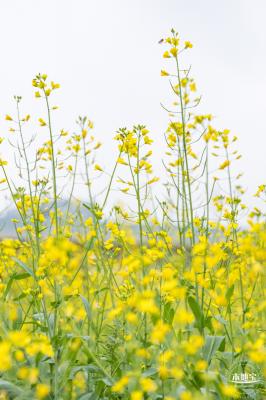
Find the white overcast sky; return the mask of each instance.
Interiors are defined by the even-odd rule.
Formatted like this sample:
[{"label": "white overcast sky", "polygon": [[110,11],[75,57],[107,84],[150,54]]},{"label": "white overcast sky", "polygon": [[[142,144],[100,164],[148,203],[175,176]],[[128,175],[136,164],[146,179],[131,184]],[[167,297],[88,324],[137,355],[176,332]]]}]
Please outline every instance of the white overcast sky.
[{"label": "white overcast sky", "polygon": [[138,123],[148,124],[157,145],[157,153],[160,157],[160,143],[169,118],[159,105],[168,95],[169,89],[166,81],[160,77],[160,69],[166,65],[158,42],[173,26],[184,39],[192,40],[194,47],[189,56],[193,75],[196,79],[200,93],[204,95],[202,108],[216,116],[218,125],[230,129],[239,136],[239,149],[243,156],[239,167],[245,174],[244,183],[250,193],[254,193],[256,186],[266,180],[266,159],[265,155],[266,135],[265,119],[266,113],[266,0],[46,0],[0,0],[1,71],[0,76],[0,120],[1,136],[6,136],[6,125],[3,121],[5,113],[12,113],[13,108],[12,95],[17,94],[24,96],[23,109],[30,114],[35,105],[31,80],[37,72],[45,72],[54,80],[60,82],[61,88],[57,98],[60,108],[57,125],[66,129],[73,129],[77,115],[88,115],[95,123],[95,131],[104,144],[101,163],[106,167],[114,162],[114,148],[112,138],[117,128]]}]

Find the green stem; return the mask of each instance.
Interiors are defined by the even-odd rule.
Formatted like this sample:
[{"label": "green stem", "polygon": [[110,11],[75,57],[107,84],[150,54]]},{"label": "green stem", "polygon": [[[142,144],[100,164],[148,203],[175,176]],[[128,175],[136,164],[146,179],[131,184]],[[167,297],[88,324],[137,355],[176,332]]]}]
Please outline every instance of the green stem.
[{"label": "green stem", "polygon": [[55,155],[54,150],[54,142],[51,123],[51,116],[48,98],[45,92],[45,90],[43,90],[45,97],[47,109],[48,119],[48,125],[50,138],[51,154],[52,171],[53,177],[53,188],[54,204],[55,218],[56,236],[58,239],[59,235],[59,228],[58,213],[58,209],[57,188],[56,167]]},{"label": "green stem", "polygon": [[193,214],[193,205],[191,187],[190,173],[189,169],[188,158],[187,150],[186,133],[185,112],[184,106],[183,104],[182,89],[180,73],[179,65],[178,61],[178,57],[176,55],[175,59],[176,59],[177,74],[178,78],[179,90],[179,95],[181,111],[182,127],[182,128],[183,150],[185,159],[186,177],[188,189],[189,199],[190,221],[191,225],[192,237],[192,245],[196,244],[195,243],[194,219]]}]

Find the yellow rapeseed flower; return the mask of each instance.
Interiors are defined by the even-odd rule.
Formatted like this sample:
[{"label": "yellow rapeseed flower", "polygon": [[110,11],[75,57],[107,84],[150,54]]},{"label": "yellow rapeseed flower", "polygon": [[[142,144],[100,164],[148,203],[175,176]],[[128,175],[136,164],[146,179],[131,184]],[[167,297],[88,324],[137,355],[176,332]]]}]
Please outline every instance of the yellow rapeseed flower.
[{"label": "yellow rapeseed flower", "polygon": [[143,400],[143,392],[138,390],[137,391],[133,391],[131,394],[131,400]]},{"label": "yellow rapeseed flower", "polygon": [[222,170],[229,166],[230,165],[230,161],[229,160],[225,160],[221,165],[220,163],[219,169]]},{"label": "yellow rapeseed flower", "polygon": [[36,386],[36,395],[37,399],[44,399],[50,392],[50,386],[46,384],[42,383],[38,383]]},{"label": "yellow rapeseed flower", "polygon": [[102,167],[98,164],[95,164],[94,169],[97,171],[101,171],[102,172],[103,171]]},{"label": "yellow rapeseed flower", "polygon": [[231,399],[235,399],[239,398],[240,394],[236,387],[233,385],[223,385],[221,386],[221,390],[223,394],[223,395]]},{"label": "yellow rapeseed flower", "polygon": [[157,388],[157,385],[154,380],[153,380],[149,378],[140,378],[140,385],[143,391],[146,392],[155,392]]},{"label": "yellow rapeseed flower", "polygon": [[40,126],[46,126],[46,122],[41,118],[38,119],[38,120],[40,124]]},{"label": "yellow rapeseed flower", "polygon": [[165,70],[161,70],[161,76],[169,76],[169,73]]},{"label": "yellow rapeseed flower", "polygon": [[129,377],[127,376],[123,376],[122,378],[115,383],[112,387],[112,392],[115,392],[122,393],[127,385],[129,381]]}]

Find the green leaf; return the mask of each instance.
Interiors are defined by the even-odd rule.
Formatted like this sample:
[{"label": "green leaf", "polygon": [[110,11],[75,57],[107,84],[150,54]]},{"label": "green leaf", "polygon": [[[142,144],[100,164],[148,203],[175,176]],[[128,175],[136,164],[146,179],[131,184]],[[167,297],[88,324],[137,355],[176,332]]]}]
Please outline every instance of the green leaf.
[{"label": "green leaf", "polygon": [[12,284],[14,280],[13,276],[11,276],[10,279],[9,279],[5,289],[4,296],[4,300],[5,300],[8,294],[11,289]]},{"label": "green leaf", "polygon": [[206,336],[205,344],[203,348],[203,358],[210,364],[213,357],[218,350],[223,351],[225,344],[225,336]]},{"label": "green leaf", "polygon": [[15,274],[13,277],[14,280],[21,280],[26,279],[30,277],[30,274],[26,272],[25,273]]},{"label": "green leaf", "polygon": [[105,377],[101,378],[101,380],[105,385],[110,387],[113,386],[114,383],[113,380],[112,380],[108,377]]},{"label": "green leaf", "polygon": [[28,272],[24,272],[26,273],[19,273],[21,274],[15,273],[10,276],[10,278],[7,283],[4,294],[4,298],[5,300],[9,292],[10,291],[14,280],[20,280],[25,279],[31,276],[30,275]]},{"label": "green leaf", "polygon": [[14,258],[14,259],[19,266],[23,268],[26,272],[34,278],[34,274],[32,270],[24,263],[20,260],[16,258]]},{"label": "green leaf", "polygon": [[227,321],[219,315],[214,316],[214,318],[219,322],[224,325],[227,325]]},{"label": "green leaf", "polygon": [[93,330],[95,331],[95,324],[93,322],[91,308],[89,303],[87,299],[81,295],[80,296],[80,297],[84,306],[87,316],[89,322]]},{"label": "green leaf", "polygon": [[210,333],[214,333],[213,327],[212,324],[212,316],[209,316],[205,318],[204,325],[206,327],[209,329]]},{"label": "green leaf", "polygon": [[99,368],[95,365],[91,364],[87,365],[84,365],[76,366],[72,368],[69,376],[70,379],[73,379],[76,374],[81,371],[85,371],[87,372],[94,373],[99,372]]},{"label": "green leaf", "polygon": [[229,287],[226,293],[226,299],[229,301],[232,296],[234,292],[234,285],[230,286],[232,287]]},{"label": "green leaf", "polygon": [[22,299],[26,297],[28,295],[25,293],[21,293],[21,294],[13,299],[15,301],[21,300]]},{"label": "green leaf", "polygon": [[204,314],[203,314],[200,306],[197,301],[194,297],[190,296],[189,298],[188,296],[188,303],[193,313],[196,320],[196,325],[198,328],[200,332],[202,332],[204,325]]},{"label": "green leaf", "polygon": [[173,308],[172,308],[170,303],[167,303],[164,307],[163,318],[165,322],[171,325],[174,317],[175,312]]},{"label": "green leaf", "polygon": [[90,305],[87,299],[81,295],[80,296],[85,309],[87,316],[89,321],[91,321],[91,310]]},{"label": "green leaf", "polygon": [[142,375],[144,377],[149,377],[154,375],[158,373],[158,370],[155,368],[152,367],[148,369],[143,372]]},{"label": "green leaf", "polygon": [[0,380],[0,391],[5,391],[7,392],[9,396],[8,398],[13,399],[23,394],[23,390],[19,387],[10,382],[9,382],[5,380]]}]

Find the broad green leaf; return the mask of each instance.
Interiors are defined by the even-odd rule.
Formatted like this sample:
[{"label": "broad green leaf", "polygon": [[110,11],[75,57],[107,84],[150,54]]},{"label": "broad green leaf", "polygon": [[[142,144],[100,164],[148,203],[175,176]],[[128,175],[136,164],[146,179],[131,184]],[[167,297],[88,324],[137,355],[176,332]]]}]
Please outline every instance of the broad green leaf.
[{"label": "broad green leaf", "polygon": [[0,380],[0,391],[5,391],[7,392],[9,397],[7,398],[13,399],[23,394],[23,390],[21,388],[10,382],[5,380]]},{"label": "broad green leaf", "polygon": [[164,307],[163,318],[165,322],[171,325],[174,317],[175,312],[173,308],[172,308],[170,303],[167,303]]},{"label": "broad green leaf", "polygon": [[80,296],[85,309],[87,316],[90,322],[91,318],[91,310],[90,305],[87,299],[81,295]]},{"label": "broad green leaf", "polygon": [[102,380],[101,381],[107,386],[111,386],[109,387],[113,386],[114,383],[113,380],[108,377],[104,377],[100,379]]},{"label": "broad green leaf", "polygon": [[29,273],[25,272],[26,273],[15,274],[13,277],[14,280],[21,280],[29,278],[31,275]]},{"label": "broad green leaf", "polygon": [[158,370],[155,368],[152,367],[146,370],[142,373],[142,376],[147,377],[152,376],[158,373]]},{"label": "broad green leaf", "polygon": [[219,315],[214,316],[214,318],[219,322],[224,325],[227,325],[227,321]]},{"label": "broad green leaf", "polygon": [[225,336],[206,336],[204,348],[203,346],[203,358],[210,364],[211,361],[213,357],[218,350],[222,351],[223,347],[224,349],[225,341]]},{"label": "broad green leaf", "polygon": [[13,276],[11,276],[10,279],[9,279],[5,289],[4,296],[3,296],[4,298],[5,300],[8,294],[11,289],[13,281],[14,281]]},{"label": "broad green leaf", "polygon": [[229,287],[226,293],[226,299],[229,301],[232,296],[234,292],[234,285],[230,286],[232,287]]},{"label": "broad green leaf", "polygon": [[204,314],[203,314],[200,306],[197,301],[194,297],[190,296],[189,298],[188,296],[188,303],[193,313],[196,320],[196,324],[198,328],[200,331],[201,333],[204,326]]},{"label": "broad green leaf", "polygon": [[24,263],[20,260],[16,258],[14,258],[14,259],[19,266],[24,269],[27,273],[33,277],[34,277],[34,274],[32,270]]},{"label": "broad green leaf", "polygon": [[76,374],[81,371],[92,372],[90,373],[95,373],[100,371],[98,367],[96,365],[90,364],[88,365],[84,365],[76,366],[71,369],[70,376],[69,374],[70,379],[73,379]]},{"label": "broad green leaf", "polygon": [[90,305],[87,299],[81,295],[80,296],[80,297],[83,303],[87,316],[89,322],[93,330],[95,331],[95,324],[93,322],[92,316],[91,309]]},{"label": "broad green leaf", "polygon": [[5,289],[4,296],[4,298],[5,300],[9,292],[10,291],[14,280],[22,280],[30,277],[30,274],[27,272],[18,274],[16,273],[10,276],[10,279],[9,279]]}]

